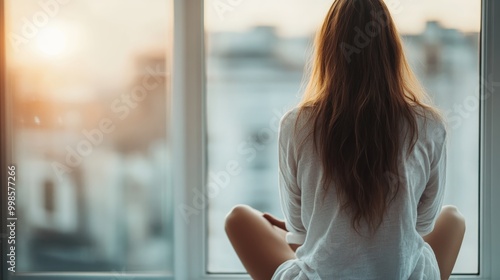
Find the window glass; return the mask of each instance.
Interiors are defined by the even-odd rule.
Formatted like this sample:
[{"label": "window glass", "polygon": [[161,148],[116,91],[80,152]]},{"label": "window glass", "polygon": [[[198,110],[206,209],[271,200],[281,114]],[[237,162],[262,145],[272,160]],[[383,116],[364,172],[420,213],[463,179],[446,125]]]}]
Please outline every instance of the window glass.
[{"label": "window glass", "polygon": [[12,162],[17,168],[16,198],[18,222],[16,272],[82,272],[97,271],[110,272],[117,276],[127,272],[145,272],[166,273],[173,268],[173,225],[169,146],[167,140],[169,116],[172,15],[172,0],[41,0],[5,0],[7,21],[7,70],[8,120],[12,127],[11,142]]},{"label": "window glass", "polygon": [[[310,53],[313,35],[327,13],[332,1],[279,0],[273,1],[260,0],[236,1],[215,0],[205,2],[205,18],[207,45],[207,91],[209,176],[208,183],[210,199],[208,217],[208,259],[207,268],[209,272],[244,272],[243,268],[225,235],[223,224],[225,215],[237,203],[249,204],[259,210],[282,216],[278,197],[277,134],[279,120],[284,113],[298,102],[302,93],[301,87],[304,67]],[[457,205],[467,219],[467,232],[453,273],[478,273],[478,204],[479,98],[479,57],[480,1],[432,0],[417,1],[406,0],[402,1],[387,1],[405,44],[407,56],[418,77],[448,120],[449,137],[447,183],[445,203]]]}]

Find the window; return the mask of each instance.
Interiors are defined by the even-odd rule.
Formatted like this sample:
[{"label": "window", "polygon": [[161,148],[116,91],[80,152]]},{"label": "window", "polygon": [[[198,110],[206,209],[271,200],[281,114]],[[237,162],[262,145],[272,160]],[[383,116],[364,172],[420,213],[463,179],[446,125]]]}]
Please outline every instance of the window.
[{"label": "window", "polygon": [[[247,203],[278,215],[275,143],[278,119],[300,99],[302,73],[315,27],[319,25],[331,1],[238,0],[0,0],[0,39],[0,124],[2,225],[6,220],[7,165],[16,164],[18,216],[17,241],[17,273],[10,274],[6,261],[7,240],[2,237],[2,279],[248,279],[227,241],[222,226],[224,216],[235,203]],[[499,21],[500,7],[491,0],[483,0],[481,18],[479,1],[387,1],[394,13],[412,64],[424,84],[448,117],[453,140],[449,151],[457,155],[450,164],[446,202],[458,205],[468,219],[467,234],[453,279],[497,279],[500,275],[500,223],[495,215],[499,210],[500,193],[498,189],[500,158],[499,136],[500,100],[495,93],[499,90],[500,57],[495,51],[500,45]],[[145,99],[138,88],[144,79],[159,86],[153,89],[147,81]],[[53,162],[70,168],[54,173]],[[482,21],[481,44],[478,39],[480,17]],[[483,94],[478,103],[478,86]],[[71,161],[75,167],[67,165],[66,155]]]},{"label": "window", "polygon": [[173,214],[170,145],[168,141],[171,85],[170,76],[173,2],[168,0],[129,0],[125,1],[99,0],[6,0],[5,4],[7,17],[6,44],[6,92],[9,110],[7,120],[11,127],[10,140],[11,163],[17,167],[16,199],[18,220],[16,273],[41,272],[105,272],[116,278],[130,272],[165,275],[171,274],[173,267]]},{"label": "window", "polygon": [[[212,184],[219,186],[209,202],[208,225],[208,272],[245,272],[226,237],[223,228],[224,215],[237,203],[248,204],[259,210],[281,216],[277,183],[277,135],[279,120],[284,113],[298,102],[301,94],[301,83],[305,64],[309,54],[314,31],[321,23],[332,1],[318,1],[313,4],[308,1],[206,1],[205,9],[207,40],[207,98],[208,142],[208,193]],[[467,219],[467,232],[454,270],[455,274],[478,274],[479,254],[479,112],[479,58],[481,11],[481,1],[386,1],[392,12],[397,25],[403,38],[408,58],[418,77],[448,120],[449,134],[447,186],[445,204],[457,205]],[[450,4],[457,10],[452,13],[448,11]],[[226,166],[234,166],[233,174]],[[281,10],[286,6],[286,14]]]}]

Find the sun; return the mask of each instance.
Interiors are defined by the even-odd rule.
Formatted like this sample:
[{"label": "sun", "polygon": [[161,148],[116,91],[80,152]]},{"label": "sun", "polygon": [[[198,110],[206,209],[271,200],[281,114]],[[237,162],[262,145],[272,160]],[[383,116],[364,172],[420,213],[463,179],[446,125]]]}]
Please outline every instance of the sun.
[{"label": "sun", "polygon": [[47,27],[40,30],[36,38],[36,46],[39,51],[48,56],[57,56],[62,54],[65,50],[67,46],[67,37],[64,31],[59,28],[55,27]]}]

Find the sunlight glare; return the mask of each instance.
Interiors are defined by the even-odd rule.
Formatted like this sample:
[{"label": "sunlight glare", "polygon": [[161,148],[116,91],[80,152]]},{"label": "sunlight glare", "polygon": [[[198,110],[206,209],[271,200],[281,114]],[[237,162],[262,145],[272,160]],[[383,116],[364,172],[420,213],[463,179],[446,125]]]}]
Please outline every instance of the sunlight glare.
[{"label": "sunlight glare", "polygon": [[60,28],[52,27],[48,27],[41,30],[37,37],[37,48],[44,54],[50,56],[54,56],[62,54],[66,48],[67,40],[66,35]]}]

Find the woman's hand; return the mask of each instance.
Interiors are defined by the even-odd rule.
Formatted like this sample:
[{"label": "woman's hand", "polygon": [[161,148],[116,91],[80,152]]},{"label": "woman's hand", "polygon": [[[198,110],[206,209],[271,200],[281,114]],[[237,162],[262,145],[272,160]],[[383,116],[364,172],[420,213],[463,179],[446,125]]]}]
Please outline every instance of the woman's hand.
[{"label": "woman's hand", "polygon": [[[268,213],[264,213],[263,216],[266,220],[267,220],[273,225],[287,232],[288,232],[286,228],[285,223],[283,220],[279,219]],[[295,252],[301,245],[299,244],[289,244],[290,248]]]},{"label": "woman's hand", "polygon": [[264,213],[263,216],[266,220],[267,220],[273,225],[277,227],[283,229],[281,230],[287,231],[284,221],[279,219],[268,213]]}]

